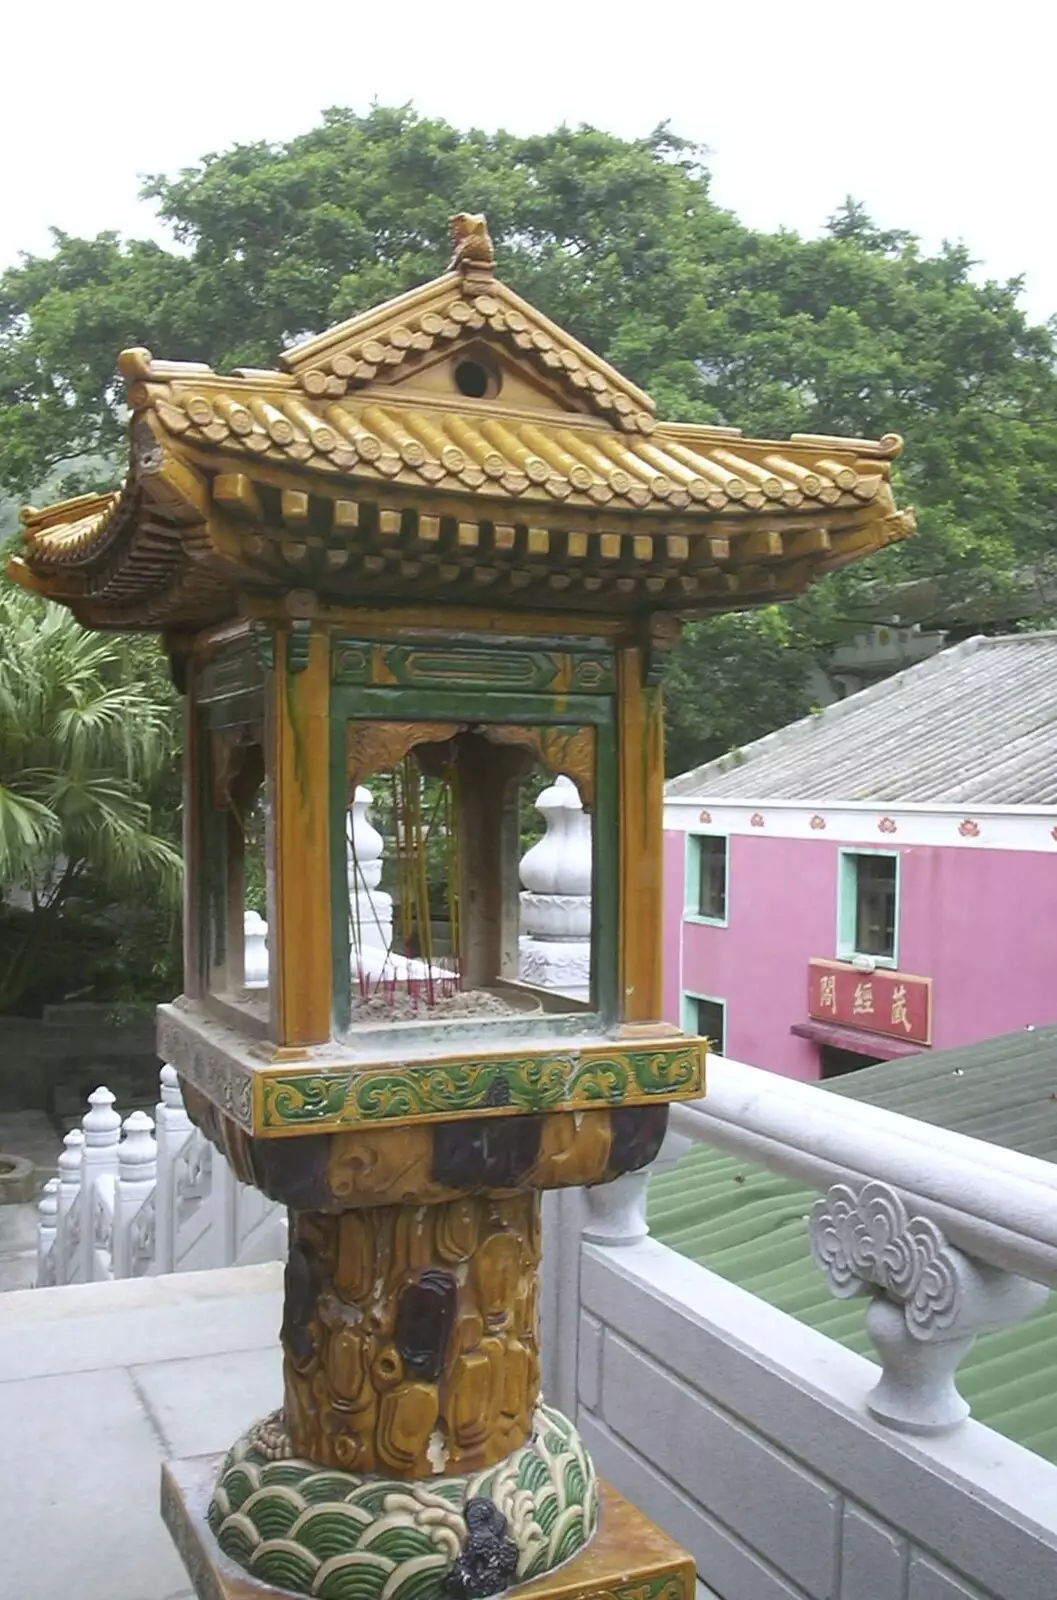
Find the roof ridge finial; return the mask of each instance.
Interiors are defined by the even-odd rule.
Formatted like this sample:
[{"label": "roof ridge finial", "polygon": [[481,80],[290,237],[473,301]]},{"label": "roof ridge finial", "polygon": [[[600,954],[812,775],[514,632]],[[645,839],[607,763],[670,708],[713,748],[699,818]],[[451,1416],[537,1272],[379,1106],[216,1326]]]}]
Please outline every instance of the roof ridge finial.
[{"label": "roof ridge finial", "polygon": [[461,213],[451,216],[450,223],[453,252],[448,271],[460,270],[463,274],[490,278],[493,274],[495,263],[495,251],[484,214]]}]

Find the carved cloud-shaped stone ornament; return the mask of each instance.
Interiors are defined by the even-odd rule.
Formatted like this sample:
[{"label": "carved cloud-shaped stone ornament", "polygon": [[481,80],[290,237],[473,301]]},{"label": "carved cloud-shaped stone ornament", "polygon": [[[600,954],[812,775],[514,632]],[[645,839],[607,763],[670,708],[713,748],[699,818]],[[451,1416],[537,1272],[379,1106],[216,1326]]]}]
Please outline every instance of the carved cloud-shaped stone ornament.
[{"label": "carved cloud-shaped stone ornament", "polygon": [[916,1434],[942,1433],[962,1423],[970,1411],[955,1385],[955,1371],[979,1333],[1010,1325],[1030,1314],[1046,1299],[1047,1289],[991,1264],[972,1259],[949,1243],[940,1228],[928,1218],[910,1215],[899,1194],[885,1183],[870,1181],[857,1192],[847,1184],[834,1185],[812,1208],[809,1225],[812,1252],[836,1296],[873,1295],[865,1326],[880,1356],[882,1371],[878,1383],[865,1397],[868,1409],[888,1425]]},{"label": "carved cloud-shaped stone ornament", "polygon": [[902,1305],[909,1333],[924,1341],[948,1331],[960,1315],[961,1289],[955,1258],[939,1228],[926,1217],[910,1217],[899,1195],[887,1185],[870,1181],[857,1193],[848,1185],[835,1185],[813,1206],[809,1222],[813,1257],[826,1274],[834,1294],[842,1298],[870,1292],[871,1285]]}]

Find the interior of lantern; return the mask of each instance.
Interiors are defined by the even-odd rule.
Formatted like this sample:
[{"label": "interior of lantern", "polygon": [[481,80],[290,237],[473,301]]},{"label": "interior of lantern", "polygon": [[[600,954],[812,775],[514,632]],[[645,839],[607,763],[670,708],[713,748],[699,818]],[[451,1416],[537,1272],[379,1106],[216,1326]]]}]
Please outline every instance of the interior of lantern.
[{"label": "interior of lantern", "polygon": [[[330,795],[334,1036],[373,1049],[392,1049],[392,1030],[409,1029],[426,1050],[455,1030],[497,1036],[590,1031],[616,1014],[616,826],[613,783],[592,727],[488,723],[378,722],[352,718],[334,729],[347,740],[345,782]],[[262,721],[251,716],[202,728],[190,878],[191,960],[197,964],[195,988],[221,1017],[264,1038],[271,1025],[270,986],[277,963],[269,809]]]},{"label": "interior of lantern", "polygon": [[384,738],[373,737],[366,724],[350,722],[344,880],[336,889],[335,923],[348,928],[347,946],[336,938],[335,976],[337,1032],[349,1036],[396,1025],[466,1024],[476,1030],[515,1032],[565,1016],[583,1021],[599,1008],[599,957],[594,896],[597,821],[592,787],[552,770],[569,746],[569,731],[499,725],[443,727],[412,722],[384,724]]}]

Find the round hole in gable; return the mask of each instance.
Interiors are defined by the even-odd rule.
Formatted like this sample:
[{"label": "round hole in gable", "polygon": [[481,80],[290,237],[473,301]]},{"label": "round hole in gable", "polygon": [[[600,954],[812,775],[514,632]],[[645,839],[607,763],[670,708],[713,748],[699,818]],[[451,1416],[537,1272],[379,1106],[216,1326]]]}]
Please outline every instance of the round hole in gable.
[{"label": "round hole in gable", "polygon": [[458,361],[454,369],[454,381],[460,393],[469,398],[483,398],[498,391],[498,383],[494,374],[481,362],[468,357]]}]

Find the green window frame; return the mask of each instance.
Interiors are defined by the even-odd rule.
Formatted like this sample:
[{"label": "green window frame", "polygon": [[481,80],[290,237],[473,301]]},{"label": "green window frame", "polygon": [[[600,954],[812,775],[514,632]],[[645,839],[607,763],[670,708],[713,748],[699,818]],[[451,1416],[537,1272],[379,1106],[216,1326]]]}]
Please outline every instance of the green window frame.
[{"label": "green window frame", "polygon": [[730,841],[727,835],[696,833],[687,835],[684,910],[684,921],[724,927],[728,926],[730,894]]},{"label": "green window frame", "polygon": [[[706,1037],[715,1053],[722,1055],[725,1051],[727,1027],[727,1000],[690,990],[684,990],[681,999],[681,1024],[684,1032],[692,1035]],[[701,1012],[702,1004],[712,1009],[712,1018],[703,1018]],[[715,1027],[718,1015],[718,1029]]]},{"label": "green window frame", "polygon": [[899,851],[864,849],[841,849],[839,856],[837,924],[837,955],[838,959],[870,958],[880,967],[898,967],[901,857]]}]

